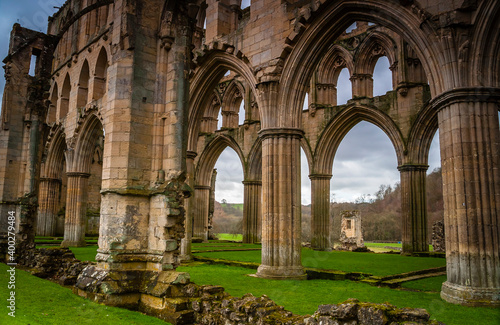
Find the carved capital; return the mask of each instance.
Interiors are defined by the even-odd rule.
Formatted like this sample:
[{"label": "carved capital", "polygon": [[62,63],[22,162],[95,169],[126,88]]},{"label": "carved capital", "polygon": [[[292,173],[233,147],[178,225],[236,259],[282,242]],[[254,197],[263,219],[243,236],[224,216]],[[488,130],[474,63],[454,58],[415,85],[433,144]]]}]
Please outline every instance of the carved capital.
[{"label": "carved capital", "polygon": [[466,102],[493,102],[498,103],[500,100],[500,88],[486,87],[477,87],[473,88],[459,88],[447,91],[437,96],[430,101],[430,104],[432,108],[438,111],[445,107],[455,103]]},{"label": "carved capital", "polygon": [[304,131],[300,129],[292,128],[267,128],[269,129],[264,129],[260,131],[259,132],[259,137],[264,140],[264,139],[274,137],[291,137],[301,139],[304,135]]}]

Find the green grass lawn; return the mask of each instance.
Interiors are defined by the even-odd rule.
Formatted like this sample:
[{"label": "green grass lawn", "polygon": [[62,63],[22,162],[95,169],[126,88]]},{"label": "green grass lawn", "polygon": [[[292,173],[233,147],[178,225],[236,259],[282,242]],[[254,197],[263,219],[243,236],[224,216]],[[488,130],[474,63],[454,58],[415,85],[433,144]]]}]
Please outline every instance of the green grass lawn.
[{"label": "green grass lawn", "polygon": [[413,281],[405,282],[401,283],[401,286],[405,288],[420,290],[427,291],[431,291],[440,292],[442,283],[446,281],[447,278],[446,275],[442,275],[444,276],[440,276],[422,279]]},{"label": "green grass lawn", "polygon": [[231,234],[221,233],[216,235],[219,240],[239,241],[241,242],[243,239],[243,235],[241,234]]},{"label": "green grass lawn", "polygon": [[[421,257],[415,257],[387,254],[361,253],[346,252],[340,251],[324,252],[316,251],[309,249],[302,249],[302,262],[305,267],[324,269],[340,270],[347,272],[357,272],[370,273],[379,276],[383,276],[436,267],[444,266],[446,262],[445,259]],[[193,251],[199,251],[194,255],[207,257],[247,262],[261,263],[261,251],[233,251],[211,252],[204,252],[201,250],[209,250],[223,248],[231,249],[246,248],[257,248],[261,245],[249,244],[219,243],[210,243],[206,244],[193,244]],[[84,261],[94,261],[97,249],[97,246],[87,246],[85,247],[70,247],[77,259]],[[39,246],[42,247],[51,247],[49,246]]]},{"label": "green grass lawn", "polygon": [[437,293],[413,292],[375,287],[360,282],[348,281],[311,280],[305,281],[283,280],[269,280],[246,276],[252,271],[244,268],[221,265],[209,265],[197,263],[191,266],[183,266],[177,269],[180,271],[189,272],[192,281],[198,284],[215,285],[222,285],[228,293],[234,296],[240,296],[249,292],[257,296],[265,294],[277,303],[284,306],[288,310],[298,314],[312,314],[320,304],[340,303],[350,298],[355,298],[365,302],[383,303],[388,302],[399,307],[425,308],[431,315],[431,319],[436,319],[449,325],[497,324],[500,319],[500,310],[489,308],[477,308],[458,306],[444,302]]},{"label": "green grass lawn", "polygon": [[[90,246],[80,247],[70,247],[71,250],[74,254],[77,259],[81,261],[95,261],[95,257],[97,253],[98,246],[96,245],[88,245]],[[50,248],[54,246],[52,246],[37,246],[37,248]]]},{"label": "green grass lawn", "polygon": [[[74,323],[95,325],[122,324],[168,324],[160,320],[140,313],[119,308],[110,307],[98,304],[73,294],[71,290],[60,286],[47,280],[38,278],[18,269],[16,273],[16,309],[15,318],[8,316],[6,306],[2,306],[0,314],[0,324],[18,325],[37,324],[65,325]],[[6,271],[8,267],[0,262],[0,300],[5,303],[9,291],[7,287],[8,275]]]},{"label": "green grass lawn", "polygon": [[[327,252],[308,249],[302,249],[302,262],[304,267],[324,269],[339,270],[347,272],[357,272],[370,273],[374,275],[381,276],[396,274],[437,267],[445,266],[446,262],[445,259],[406,256],[387,254],[361,253],[338,251]],[[198,256],[246,262],[261,263],[261,251],[241,251],[239,252],[202,252],[194,254]]]},{"label": "green grass lawn", "polygon": [[[339,303],[349,298],[356,298],[361,301],[381,303],[388,302],[400,307],[426,308],[434,318],[447,324],[497,324],[500,319],[500,310],[485,308],[474,308],[458,306],[444,302],[439,296],[441,283],[446,280],[445,276],[425,279],[403,283],[404,287],[428,292],[416,292],[374,287],[363,283],[351,281],[310,280],[306,281],[280,280],[269,280],[246,276],[256,271],[238,267],[192,263],[177,270],[190,273],[192,281],[198,284],[222,285],[232,296],[240,296],[249,292],[257,296],[266,294],[277,303],[298,314],[312,314],[320,304]],[[8,322],[8,324],[66,324],[68,319],[84,319],[83,324],[111,324],[115,323],[132,324],[165,324],[156,319],[128,311],[94,304],[75,295],[69,290],[45,280],[32,277],[24,272],[19,271],[18,278],[20,282],[18,312],[16,319],[19,323]],[[445,259],[367,253],[335,252],[319,252],[304,248],[302,260],[305,267],[329,268],[347,271],[358,271],[380,275],[392,274],[445,265]],[[260,262],[260,251],[236,252],[198,253],[198,255],[256,262]],[[214,248],[259,247],[259,245],[212,242],[205,244],[193,244],[193,250]],[[80,260],[94,260],[97,246],[70,248]],[[5,265],[0,264],[0,279],[3,284],[6,278]],[[0,324],[7,324],[6,319],[4,313],[0,318]],[[23,310],[27,310],[31,310],[21,315]]]},{"label": "green grass lawn", "polygon": [[197,251],[218,250],[229,249],[227,250],[236,249],[260,249],[262,245],[258,244],[248,244],[238,243],[218,242],[214,242],[212,241],[208,243],[193,243],[192,246],[192,251],[196,252]]}]

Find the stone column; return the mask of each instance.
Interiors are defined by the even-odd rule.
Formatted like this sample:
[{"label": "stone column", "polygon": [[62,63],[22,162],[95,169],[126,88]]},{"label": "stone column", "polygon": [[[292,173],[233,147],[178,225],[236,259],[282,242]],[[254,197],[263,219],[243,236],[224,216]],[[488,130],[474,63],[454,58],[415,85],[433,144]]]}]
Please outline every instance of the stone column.
[{"label": "stone column", "polygon": [[257,276],[265,278],[280,279],[305,279],[306,275],[301,263],[301,213],[300,190],[300,142],[303,132],[297,129],[278,129],[270,129],[259,131],[262,139],[262,190],[263,194],[262,221],[262,261],[257,272]]},{"label": "stone column", "polygon": [[[185,223],[185,237],[181,240],[180,259],[182,261],[188,261],[192,260],[191,246],[191,242],[193,233],[193,219],[195,203],[194,200],[195,200],[194,195],[185,200],[185,216],[186,214]],[[198,153],[192,151],[188,151],[186,160],[187,176],[186,182],[191,189],[194,188],[194,160]]]},{"label": "stone column", "polygon": [[261,218],[261,211],[262,207],[261,202],[262,198],[261,197],[262,181],[244,181],[244,195],[243,218],[243,243],[258,243],[260,240],[259,221]]},{"label": "stone column", "polygon": [[215,210],[215,186],[217,174],[217,170],[213,168],[211,179],[210,189],[209,196],[209,207],[208,211],[207,228],[207,239],[211,238],[211,235],[213,227],[213,218]]},{"label": "stone column", "polygon": [[195,203],[193,221],[193,237],[202,238],[200,239],[207,240],[208,238],[208,220],[209,206],[210,186],[195,185]]},{"label": "stone column", "polygon": [[500,154],[500,136],[498,114],[498,103],[500,99],[500,89],[482,88],[463,88],[447,92],[430,102],[438,111],[443,182],[444,215],[446,239],[447,280],[442,286],[441,297],[448,302],[470,305],[500,306],[500,233],[499,229],[500,217]]},{"label": "stone column", "polygon": [[402,253],[410,254],[414,252],[429,252],[428,244],[427,221],[426,190],[426,172],[429,165],[405,164],[398,167],[400,172],[401,192],[402,224]]},{"label": "stone column", "polygon": [[352,83],[352,92],[353,98],[358,97],[369,97],[369,98],[373,97],[373,78],[371,74],[355,73],[349,78]]},{"label": "stone column", "polygon": [[37,219],[36,234],[39,236],[56,236],[57,218],[57,212],[59,200],[59,194],[61,185],[61,181],[59,179],[49,178],[41,178],[39,188],[39,202]]},{"label": "stone column", "polygon": [[330,182],[332,175],[330,174],[313,174],[309,176],[311,183],[311,242],[311,247],[315,250],[319,250],[323,251],[333,249],[330,240]]},{"label": "stone column", "polygon": [[70,172],[66,174],[68,178],[67,185],[67,192],[66,209],[65,224],[64,239],[60,246],[63,247],[77,246],[78,247],[86,245],[85,238],[85,233],[86,213],[88,188],[87,190],[88,179],[90,175],[89,173]]}]

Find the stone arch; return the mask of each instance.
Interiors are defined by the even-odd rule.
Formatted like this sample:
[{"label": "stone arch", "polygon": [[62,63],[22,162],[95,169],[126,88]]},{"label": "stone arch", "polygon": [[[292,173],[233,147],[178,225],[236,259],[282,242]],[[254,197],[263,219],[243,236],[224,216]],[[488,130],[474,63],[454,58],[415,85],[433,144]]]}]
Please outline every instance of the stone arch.
[{"label": "stone arch", "polygon": [[[64,205],[66,194],[65,196],[66,175],[65,171],[66,167],[65,159],[66,143],[64,129],[60,123],[52,127],[46,144],[44,156],[42,161],[38,194],[38,206],[36,224],[36,233],[40,236],[55,236],[58,232],[58,228],[63,229],[64,219],[59,217],[59,211]],[[59,223],[62,227],[57,227]]]},{"label": "stone arch", "polygon": [[397,126],[391,118],[384,113],[375,108],[364,106],[351,105],[344,109],[336,115],[322,133],[315,152],[315,158],[313,172],[315,174],[330,174],[333,168],[333,163],[336,152],[342,140],[345,136],[355,125],[364,120],[377,126],[388,135],[395,149],[399,166],[402,162],[406,147],[401,133]]},{"label": "stone arch", "polygon": [[247,162],[245,176],[246,174],[246,179],[254,181],[262,181],[262,141],[259,137],[253,145],[248,156],[248,160]]},{"label": "stone arch", "polygon": [[95,145],[98,139],[103,136],[103,131],[104,127],[102,122],[97,114],[93,112],[91,113],[87,112],[81,119],[83,123],[79,121],[77,129],[75,131],[75,135],[76,141],[74,149],[74,154],[72,164],[72,172],[90,173],[90,168],[94,154]]},{"label": "stone arch", "polygon": [[205,133],[214,133],[217,129],[218,119],[218,115],[221,109],[221,99],[217,91],[214,90],[205,105],[203,119],[202,117],[200,128],[200,132]]},{"label": "stone arch", "polygon": [[429,58],[422,61],[430,83],[431,91],[433,95],[439,94],[445,86],[446,76],[440,74],[439,50],[435,45],[437,33],[427,20],[427,14],[418,8],[416,4],[405,7],[396,2],[390,2],[378,0],[372,0],[361,3],[354,1],[328,2],[317,8],[318,16],[311,15],[311,24],[301,33],[292,35],[294,39],[289,39],[290,43],[296,43],[286,61],[280,78],[282,87],[280,102],[280,110],[289,109],[294,110],[285,116],[289,118],[281,122],[290,127],[299,127],[301,118],[300,110],[306,86],[312,75],[315,68],[321,59],[320,55],[326,51],[328,44],[332,43],[351,24],[357,20],[370,21],[389,28],[404,37],[412,46],[420,57]]},{"label": "stone arch", "polygon": [[318,65],[317,69],[317,82],[323,84],[336,84],[340,72],[343,68],[347,68],[351,76],[354,72],[354,65],[353,58],[350,52],[343,47],[335,44],[329,48],[327,52]]},{"label": "stone arch", "polygon": [[[334,106],[338,105],[337,98],[338,89],[337,88],[339,75],[344,68],[346,68],[351,76],[354,72],[354,65],[353,58],[350,52],[340,45],[334,44],[336,45],[331,46],[325,56],[321,60],[311,80],[309,92],[310,94],[309,99],[310,103],[324,105],[330,105]],[[309,105],[309,109],[314,108]]]},{"label": "stone arch", "polygon": [[64,239],[61,245],[62,247],[77,246],[86,246],[85,235],[87,225],[87,215],[89,191],[92,183],[97,182],[99,188],[102,181],[102,166],[100,170],[101,175],[92,175],[92,164],[96,145],[101,136],[103,138],[103,125],[97,114],[95,109],[87,109],[84,113],[82,118],[83,122],[78,123],[72,143],[66,154],[68,165],[68,195],[67,193]]},{"label": "stone arch", "polygon": [[368,35],[359,46],[355,57],[357,62],[356,67],[358,73],[373,74],[374,69],[378,59],[383,56],[387,57],[391,66],[397,61],[397,46],[393,39],[382,32],[376,31]]},{"label": "stone arch", "polygon": [[224,121],[223,122],[223,127],[234,128],[238,128],[238,118],[239,108],[244,96],[245,92],[244,87],[238,81],[233,79],[227,87],[224,93],[222,100],[222,113]]},{"label": "stone arch", "polygon": [[[254,93],[256,81],[251,68],[248,64],[248,60],[242,56],[241,51],[233,55],[234,47],[226,47],[225,51],[215,49],[203,56],[198,56],[196,60],[198,64],[203,63],[196,71],[192,79],[190,90],[190,94],[188,132],[188,150],[196,152],[196,146],[202,117],[203,117],[205,105],[212,95],[212,91],[216,86],[227,70],[231,70],[243,77]],[[220,45],[212,44],[213,48]]]},{"label": "stone arch", "polygon": [[[473,36],[474,43],[470,44],[466,40],[462,45],[460,49],[461,75],[461,79],[466,80],[470,80],[473,85],[482,86],[500,87],[500,54],[500,31],[500,19],[497,18],[500,16],[500,3],[493,0],[491,1],[484,1],[480,4],[476,15],[477,19]],[[472,67],[467,64],[469,57],[472,62]],[[471,44],[475,44],[474,48],[470,50]],[[481,71],[481,73],[476,72]]]},{"label": "stone arch", "polygon": [[54,82],[53,86],[52,87],[52,91],[50,97],[50,102],[47,113],[46,122],[48,124],[55,123],[57,120],[57,109],[58,91],[58,87],[57,82]]},{"label": "stone arch", "polygon": [[65,118],[68,113],[69,109],[69,102],[71,91],[71,82],[69,73],[67,73],[62,86],[61,93],[59,97],[60,101],[59,106],[59,120]]},{"label": "stone arch", "polygon": [[237,154],[241,161],[244,173],[244,180],[246,175],[245,176],[246,167],[244,155],[241,149],[235,140],[228,136],[224,135],[217,135],[205,148],[201,155],[199,159],[195,173],[195,184],[203,186],[209,186],[213,169],[217,160],[222,152],[227,147],[232,148]]},{"label": "stone arch", "polygon": [[64,154],[67,148],[64,129],[61,124],[57,124],[52,127],[46,144],[45,149],[44,159],[41,170],[41,177],[59,179],[61,178],[62,167],[64,163],[65,158]]},{"label": "stone arch", "polygon": [[90,72],[90,68],[87,60],[85,59],[81,69],[80,71],[79,80],[77,87],[77,108],[81,108],[85,106],[88,102],[89,88]]},{"label": "stone arch", "polygon": [[431,107],[431,105],[427,105],[417,118],[413,125],[408,138],[407,153],[406,159],[408,163],[420,165],[427,165],[430,147],[435,134],[438,129],[438,115],[436,110]]},{"label": "stone arch", "polygon": [[99,52],[96,62],[94,70],[93,83],[92,100],[96,100],[102,98],[107,91],[107,70],[109,66],[109,61],[107,52],[105,47],[103,45]]},{"label": "stone arch", "polygon": [[303,136],[300,140],[300,145],[305,154],[307,161],[308,166],[309,174],[312,174],[313,168],[314,157],[312,149],[308,140],[304,137]]}]

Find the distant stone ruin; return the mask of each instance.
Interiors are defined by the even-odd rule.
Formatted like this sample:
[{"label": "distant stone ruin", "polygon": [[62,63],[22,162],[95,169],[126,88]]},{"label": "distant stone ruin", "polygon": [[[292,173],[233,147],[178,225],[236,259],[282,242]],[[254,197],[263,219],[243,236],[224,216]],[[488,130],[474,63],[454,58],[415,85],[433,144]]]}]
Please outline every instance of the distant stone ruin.
[{"label": "distant stone ruin", "polygon": [[348,250],[352,251],[364,247],[364,244],[362,232],[361,216],[360,211],[356,210],[350,211],[342,211],[341,214],[341,236],[340,234],[341,248],[343,250]]},{"label": "distant stone ruin", "polygon": [[438,221],[433,224],[432,231],[432,244],[434,252],[440,252],[445,253],[445,238],[444,225],[443,221]]}]

